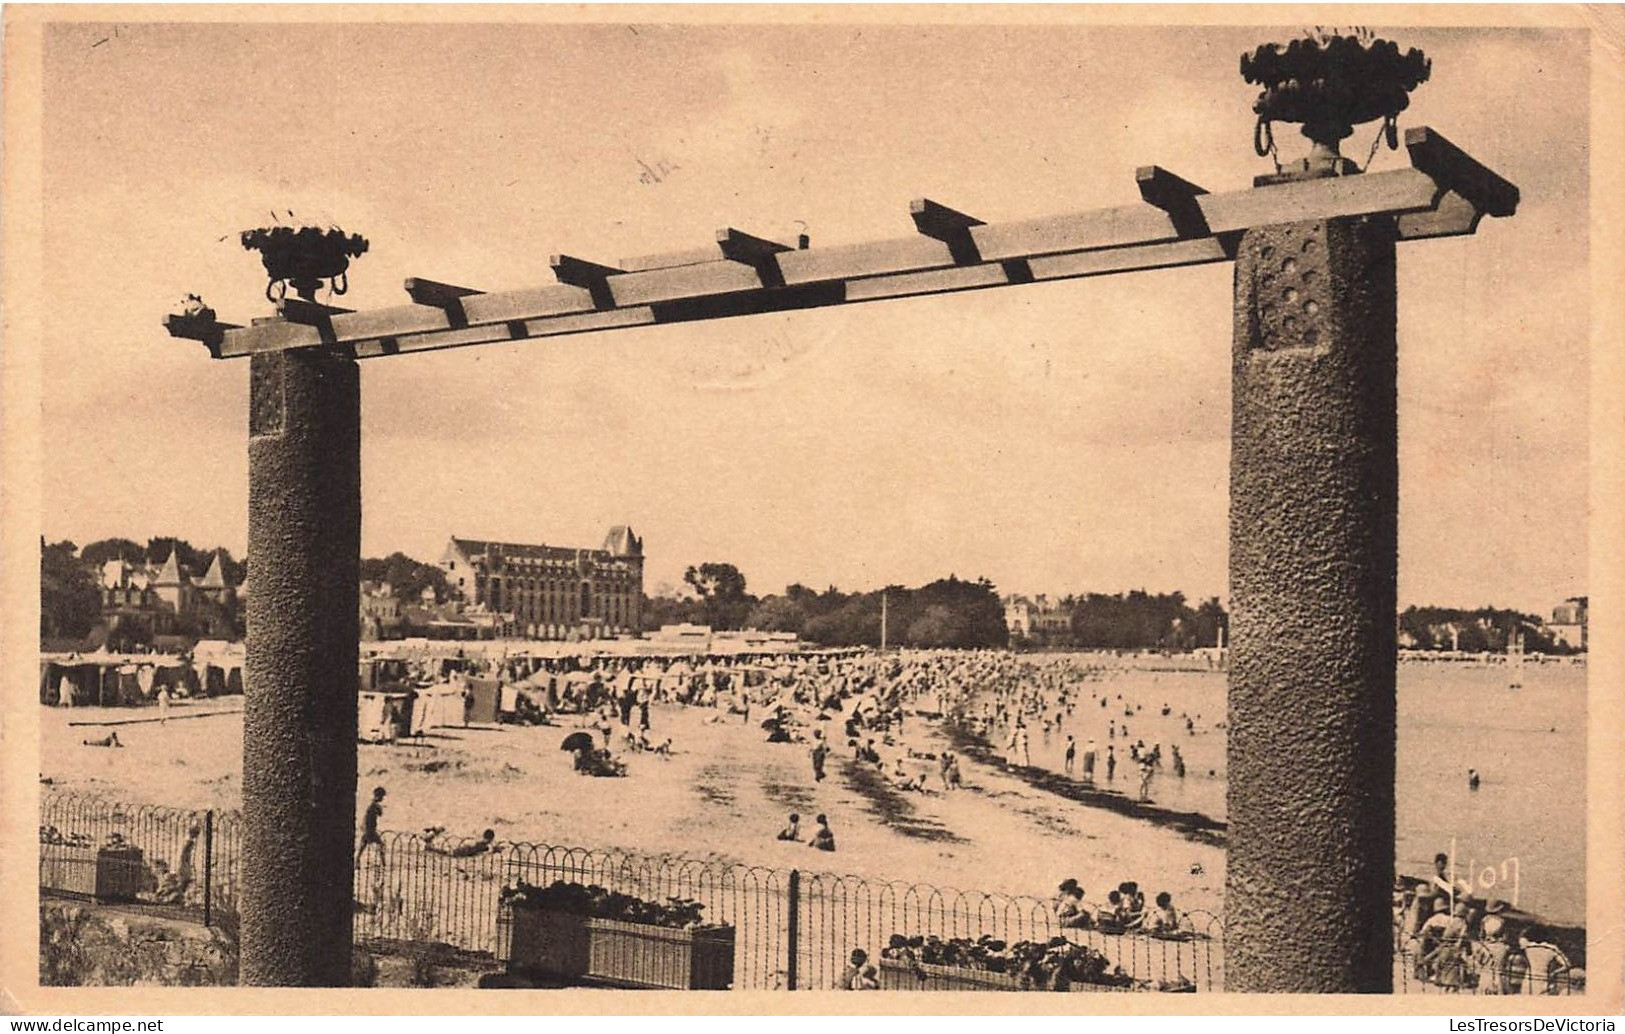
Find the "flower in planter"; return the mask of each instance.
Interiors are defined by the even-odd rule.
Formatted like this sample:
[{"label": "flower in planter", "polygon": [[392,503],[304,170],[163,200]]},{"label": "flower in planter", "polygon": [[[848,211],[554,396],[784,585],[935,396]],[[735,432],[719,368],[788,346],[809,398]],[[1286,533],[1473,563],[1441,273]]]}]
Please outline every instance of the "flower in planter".
[{"label": "flower in planter", "polygon": [[713,930],[728,927],[727,923],[706,923],[702,917],[704,905],[689,899],[672,897],[663,902],[648,901],[596,885],[584,885],[560,880],[542,889],[524,882],[503,891],[501,898],[503,903],[513,908],[528,908],[638,924],[690,930]]},{"label": "flower in planter", "polygon": [[187,293],[177,304],[172,313],[176,318],[203,323],[209,323],[214,321],[217,313],[203,301],[200,296],[194,293]]},{"label": "flower in planter", "polygon": [[922,964],[998,973],[1018,977],[1024,987],[1063,990],[1073,983],[1086,983],[1113,986],[1129,986],[1134,982],[1100,952],[1058,936],[1043,942],[1025,941],[1009,944],[985,934],[976,940],[957,938],[944,941],[936,937],[908,937],[892,935],[881,957],[908,964],[917,970]]}]

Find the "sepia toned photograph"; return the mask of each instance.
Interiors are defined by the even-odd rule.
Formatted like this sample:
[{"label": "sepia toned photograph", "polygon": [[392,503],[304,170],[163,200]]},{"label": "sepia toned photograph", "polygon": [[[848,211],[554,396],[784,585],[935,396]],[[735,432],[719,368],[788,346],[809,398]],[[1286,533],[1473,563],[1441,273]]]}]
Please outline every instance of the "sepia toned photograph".
[{"label": "sepia toned photograph", "polygon": [[1619,258],[1597,243],[1598,82],[1618,82],[1618,13],[1507,7],[1494,25],[1394,8],[1138,10],[936,7],[130,8],[7,9],[6,571],[12,599],[29,599],[37,559],[40,619],[7,622],[7,992],[27,1011],[78,988],[223,989],[175,1011],[231,1010],[230,988],[391,988],[422,1010],[644,1011],[636,990],[684,992],[683,1011],[1187,1012],[1228,994],[1384,995],[1372,1009],[1603,1013],[1620,1007],[1619,887],[1618,684],[1592,677],[1592,601],[1616,576],[1597,567],[1595,400],[1617,314],[1599,322],[1598,282],[1618,284]]}]

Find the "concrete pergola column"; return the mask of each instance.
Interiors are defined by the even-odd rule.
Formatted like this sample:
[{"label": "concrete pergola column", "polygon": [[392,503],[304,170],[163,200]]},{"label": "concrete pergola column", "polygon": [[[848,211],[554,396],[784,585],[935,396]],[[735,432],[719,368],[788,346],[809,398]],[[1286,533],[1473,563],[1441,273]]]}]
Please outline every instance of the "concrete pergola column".
[{"label": "concrete pergola column", "polygon": [[1389,215],[1304,222],[1251,229],[1244,234],[1236,257],[1230,526],[1231,654],[1228,744],[1229,844],[1224,912],[1227,990],[1251,992],[1388,992],[1393,989],[1390,896],[1394,870],[1397,463],[1395,222]]},{"label": "concrete pergola column", "polygon": [[355,825],[360,525],[360,374],[355,361],[308,349],[252,356],[251,364],[249,466],[249,598],[243,734],[243,849],[240,899],[242,984],[262,986],[344,986],[351,981],[353,834]]}]

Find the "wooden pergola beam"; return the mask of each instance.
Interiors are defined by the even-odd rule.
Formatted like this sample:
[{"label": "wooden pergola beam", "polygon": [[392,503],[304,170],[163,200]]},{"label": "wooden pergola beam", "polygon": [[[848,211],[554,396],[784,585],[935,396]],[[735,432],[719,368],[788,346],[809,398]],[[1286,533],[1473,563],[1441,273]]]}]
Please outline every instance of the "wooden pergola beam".
[{"label": "wooden pergola beam", "polygon": [[1515,212],[1520,196],[1518,188],[1477,161],[1430,127],[1423,126],[1408,129],[1405,134],[1405,144],[1413,167],[1448,187],[1486,214],[1497,217],[1509,217]]},{"label": "wooden pergola beam", "polygon": [[1207,236],[1210,231],[1197,200],[1208,191],[1158,166],[1147,166],[1136,170],[1136,181],[1143,200],[1168,214],[1180,236],[1190,238]]},{"label": "wooden pergola beam", "polygon": [[730,228],[719,230],[711,247],[624,260],[614,267],[566,256],[553,256],[554,285],[486,293],[416,278],[407,283],[416,304],[355,313],[338,310],[241,326],[168,322],[172,335],[203,341],[217,358],[334,345],[361,357],[503,342],[653,323],[706,319],[1229,260],[1238,234],[1252,227],[1373,214],[1396,215],[1401,240],[1473,233],[1483,215],[1511,215],[1518,201],[1518,190],[1428,128],[1409,130],[1406,141],[1412,169],[1279,184],[1214,194],[1154,165],[1135,172],[1143,204],[992,224],[923,198],[910,205],[916,236],[800,250]]},{"label": "wooden pergola beam", "polygon": [[559,283],[586,289],[596,309],[608,309],[616,306],[608,284],[608,277],[623,272],[616,268],[562,254],[557,254],[550,257],[550,265]]},{"label": "wooden pergola beam", "polygon": [[985,221],[947,207],[929,199],[921,198],[910,202],[910,215],[917,229],[922,235],[942,242],[948,246],[950,255],[957,265],[970,265],[980,262],[982,258],[971,232],[973,227],[986,225]]},{"label": "wooden pergola beam", "polygon": [[413,277],[405,279],[404,288],[415,304],[445,308],[460,304],[462,298],[483,293],[478,290],[421,278]]}]

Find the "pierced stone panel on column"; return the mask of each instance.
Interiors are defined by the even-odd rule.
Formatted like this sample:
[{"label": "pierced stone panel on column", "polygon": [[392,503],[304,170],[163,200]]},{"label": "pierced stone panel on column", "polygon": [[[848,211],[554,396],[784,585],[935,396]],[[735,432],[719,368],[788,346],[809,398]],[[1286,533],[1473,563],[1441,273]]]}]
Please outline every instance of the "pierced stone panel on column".
[{"label": "pierced stone panel on column", "polygon": [[254,355],[250,361],[250,438],[282,433],[285,425],[286,409],[284,369],[286,353],[278,352]]}]

